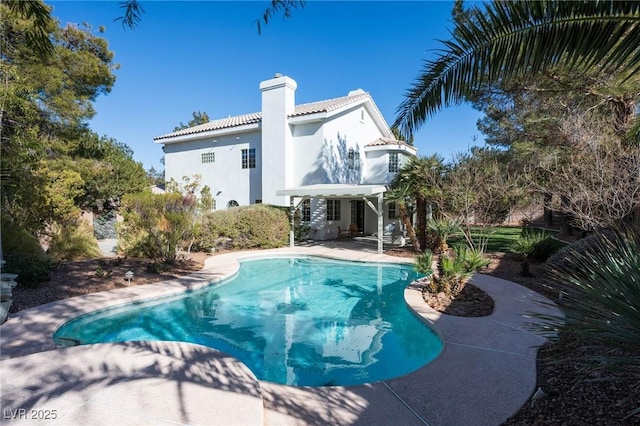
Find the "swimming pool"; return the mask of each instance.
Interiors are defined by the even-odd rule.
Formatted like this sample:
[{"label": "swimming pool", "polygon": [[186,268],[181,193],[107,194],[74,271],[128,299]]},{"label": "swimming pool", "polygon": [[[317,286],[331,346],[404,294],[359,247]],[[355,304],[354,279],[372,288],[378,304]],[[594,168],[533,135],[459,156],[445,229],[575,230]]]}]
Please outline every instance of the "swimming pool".
[{"label": "swimming pool", "polygon": [[404,301],[403,289],[418,276],[411,265],[403,265],[339,261],[316,257],[282,257],[242,261],[238,274],[225,281],[177,297],[157,299],[142,303],[130,304],[85,315],[68,322],[55,332],[54,339],[58,344],[78,343],[83,344],[140,340],[169,340],[202,344],[228,353],[245,363],[259,379],[278,383],[301,386],[350,385],[380,381],[410,373],[432,361],[442,350],[442,341],[429,327],[410,312]]}]

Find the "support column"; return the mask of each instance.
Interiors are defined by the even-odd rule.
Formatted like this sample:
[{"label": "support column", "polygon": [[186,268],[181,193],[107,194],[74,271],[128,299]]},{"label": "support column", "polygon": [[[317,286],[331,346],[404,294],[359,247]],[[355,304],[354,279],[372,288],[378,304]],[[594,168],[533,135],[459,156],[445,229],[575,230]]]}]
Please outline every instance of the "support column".
[{"label": "support column", "polygon": [[378,253],[381,254],[383,253],[383,234],[384,230],[383,221],[383,193],[378,193],[378,207],[377,211],[378,219]]},{"label": "support column", "polygon": [[294,204],[294,198],[292,195],[290,198],[290,247],[293,248],[294,246],[294,241],[295,237],[294,233],[295,223],[295,212],[296,210]]}]

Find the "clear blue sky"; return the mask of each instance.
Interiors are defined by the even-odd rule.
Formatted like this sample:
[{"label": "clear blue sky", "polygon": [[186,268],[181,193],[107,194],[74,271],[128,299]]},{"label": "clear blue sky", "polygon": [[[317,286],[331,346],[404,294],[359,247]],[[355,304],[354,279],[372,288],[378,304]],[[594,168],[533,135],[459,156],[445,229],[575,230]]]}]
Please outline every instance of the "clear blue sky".
[{"label": "clear blue sky", "polygon": [[[99,134],[110,136],[131,146],[136,160],[148,167],[161,168],[162,151],[152,138],[172,131],[178,123],[190,121],[193,111],[206,112],[211,119],[260,111],[259,83],[281,72],[297,81],[296,103],[312,102],[346,95],[351,90],[359,88],[369,92],[389,124],[393,123],[404,94],[419,73],[426,59],[433,59],[440,44],[436,40],[449,38],[451,2],[437,1],[351,1],[308,1],[304,9],[294,11],[294,16],[284,21],[279,15],[258,34],[254,23],[270,2],[220,1],[150,1],[141,3],[146,12],[136,30],[125,30],[119,22],[112,21],[122,13],[118,3],[111,1],[45,1],[54,8],[53,15],[63,23],[90,23],[96,32],[101,24],[107,28],[102,37],[106,38],[120,68],[116,72],[117,80],[110,94],[99,96],[95,104],[97,114],[89,126]],[[422,156],[437,153],[448,159],[456,152],[464,151],[483,140],[476,126],[479,113],[464,105],[440,111],[416,133],[414,143]]]}]

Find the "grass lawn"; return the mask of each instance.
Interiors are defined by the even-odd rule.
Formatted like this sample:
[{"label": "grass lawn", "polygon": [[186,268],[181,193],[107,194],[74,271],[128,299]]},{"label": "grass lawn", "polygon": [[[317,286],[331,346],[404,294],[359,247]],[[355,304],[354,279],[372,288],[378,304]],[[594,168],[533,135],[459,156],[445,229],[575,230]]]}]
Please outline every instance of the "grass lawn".
[{"label": "grass lawn", "polygon": [[[511,244],[519,238],[522,232],[522,227],[510,227],[503,226],[499,227],[471,227],[471,237],[476,245],[481,245],[482,241],[486,241],[486,252],[496,252],[513,253],[510,248]],[[465,240],[462,233],[458,233],[451,238],[450,242],[453,247],[460,244],[465,244]],[[534,228],[529,228],[533,232],[542,232],[544,231]]]}]

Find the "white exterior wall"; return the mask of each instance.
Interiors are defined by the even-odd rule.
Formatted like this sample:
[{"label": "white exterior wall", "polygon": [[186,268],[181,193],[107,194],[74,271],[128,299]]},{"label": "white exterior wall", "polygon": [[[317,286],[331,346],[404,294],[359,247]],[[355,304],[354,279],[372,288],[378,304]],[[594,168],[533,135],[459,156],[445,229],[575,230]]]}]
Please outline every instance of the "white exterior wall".
[{"label": "white exterior wall", "polygon": [[[364,147],[383,135],[372,119],[365,107],[361,105],[356,108],[344,112],[334,117],[322,127],[322,160],[321,164],[325,177],[325,183],[360,184],[364,182],[367,168]],[[353,149],[360,154],[360,169],[348,169],[348,149]],[[364,111],[364,120],[360,119]]]},{"label": "white exterior wall", "polygon": [[408,162],[412,156],[405,151],[400,151],[396,149],[381,147],[376,147],[373,149],[368,149],[366,153],[367,163],[366,177],[365,184],[387,184],[392,181],[396,173],[389,172],[389,152],[398,152],[399,156],[399,166],[400,168]]},{"label": "white exterior wall", "polygon": [[289,166],[292,172],[292,182],[291,187],[307,185],[327,183],[326,178],[322,164],[323,131],[321,122],[314,122],[295,125],[292,126],[293,136],[292,152],[293,159]]},{"label": "white exterior wall", "polygon": [[[196,174],[201,175],[201,187],[208,185],[215,200],[217,209],[225,209],[229,200],[235,200],[241,205],[249,205],[262,198],[262,179],[260,131],[231,135],[214,138],[175,143],[165,145],[165,177],[167,182],[172,178],[181,184],[183,175],[192,178]],[[256,168],[250,169],[242,169],[242,149],[254,148],[256,152]],[[201,153],[215,152],[215,162],[202,164]]]}]

